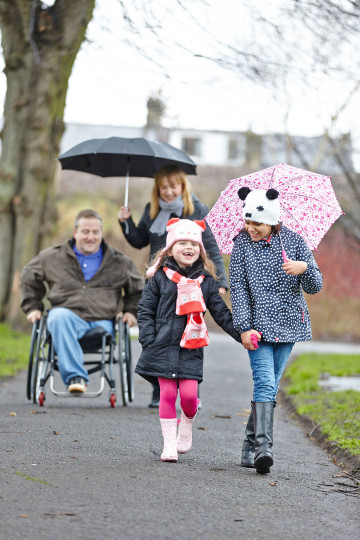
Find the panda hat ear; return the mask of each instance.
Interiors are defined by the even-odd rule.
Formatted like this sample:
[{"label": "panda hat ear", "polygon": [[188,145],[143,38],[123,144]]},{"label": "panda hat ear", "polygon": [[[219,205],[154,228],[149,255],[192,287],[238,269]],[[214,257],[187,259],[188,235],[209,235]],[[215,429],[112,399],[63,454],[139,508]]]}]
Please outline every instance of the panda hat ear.
[{"label": "panda hat ear", "polygon": [[276,189],[272,188],[271,188],[266,191],[266,195],[267,199],[272,200],[278,199],[279,193]]},{"label": "panda hat ear", "polygon": [[245,200],[248,195],[251,191],[252,190],[248,187],[243,187],[238,190],[238,195],[241,200]]}]

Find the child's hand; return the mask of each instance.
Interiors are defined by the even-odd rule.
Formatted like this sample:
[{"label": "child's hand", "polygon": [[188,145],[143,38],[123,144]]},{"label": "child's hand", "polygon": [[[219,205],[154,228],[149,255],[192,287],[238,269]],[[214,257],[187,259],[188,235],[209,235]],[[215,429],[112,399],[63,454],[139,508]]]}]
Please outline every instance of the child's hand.
[{"label": "child's hand", "polygon": [[253,329],[250,330],[242,333],[241,332],[241,336],[242,344],[246,350],[254,350],[258,348],[257,344],[257,342],[255,346],[255,339],[250,336],[256,336],[257,340],[261,340],[261,333]]},{"label": "child's hand", "polygon": [[306,262],[302,261],[295,261],[288,259],[287,262],[282,265],[283,269],[286,273],[288,275],[296,276],[304,273],[306,270],[308,266]]}]

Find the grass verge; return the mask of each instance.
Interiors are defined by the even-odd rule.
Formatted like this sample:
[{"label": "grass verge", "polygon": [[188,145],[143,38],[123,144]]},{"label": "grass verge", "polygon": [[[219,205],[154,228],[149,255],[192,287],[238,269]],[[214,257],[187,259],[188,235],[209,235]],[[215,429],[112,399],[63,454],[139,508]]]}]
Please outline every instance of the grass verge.
[{"label": "grass verge", "polygon": [[353,390],[330,392],[324,389],[319,385],[319,381],[324,374],[335,376],[351,376],[360,375],[360,355],[316,354],[302,354],[289,364],[284,375],[283,394],[289,399],[295,410],[303,419],[310,420],[313,426],[312,433],[320,442],[325,442],[326,450],[336,454],[337,450],[343,451],[342,457],[347,455],[355,458],[350,463],[360,469],[360,392]]},{"label": "grass verge", "polygon": [[27,369],[30,348],[31,336],[20,333],[11,329],[7,326],[3,324],[0,324],[0,378],[13,376],[20,370]]}]

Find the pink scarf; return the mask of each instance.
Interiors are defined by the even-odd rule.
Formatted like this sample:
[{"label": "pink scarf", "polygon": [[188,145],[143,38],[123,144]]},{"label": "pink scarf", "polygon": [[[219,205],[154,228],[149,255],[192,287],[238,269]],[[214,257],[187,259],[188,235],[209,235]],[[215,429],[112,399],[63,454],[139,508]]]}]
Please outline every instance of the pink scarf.
[{"label": "pink scarf", "polygon": [[206,309],[206,307],[201,288],[201,284],[204,278],[203,274],[195,279],[189,279],[166,267],[162,268],[169,279],[177,284],[177,290],[176,315],[187,315],[187,323],[180,344],[181,348],[195,349],[209,345],[209,338],[205,321],[203,315]]}]

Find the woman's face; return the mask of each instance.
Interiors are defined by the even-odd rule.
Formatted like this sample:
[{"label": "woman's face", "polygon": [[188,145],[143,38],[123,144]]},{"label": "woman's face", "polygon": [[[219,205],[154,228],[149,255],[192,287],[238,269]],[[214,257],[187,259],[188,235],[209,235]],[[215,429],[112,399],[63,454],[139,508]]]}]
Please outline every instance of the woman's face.
[{"label": "woman's face", "polygon": [[245,228],[252,240],[256,242],[261,240],[261,239],[269,237],[272,231],[272,227],[273,226],[262,223],[260,223],[248,220],[245,220]]},{"label": "woman's face", "polygon": [[176,199],[180,195],[182,194],[183,188],[182,183],[174,183],[170,176],[171,184],[169,181],[169,177],[163,177],[160,182],[158,187],[159,191],[159,196],[164,202],[169,203]]}]

